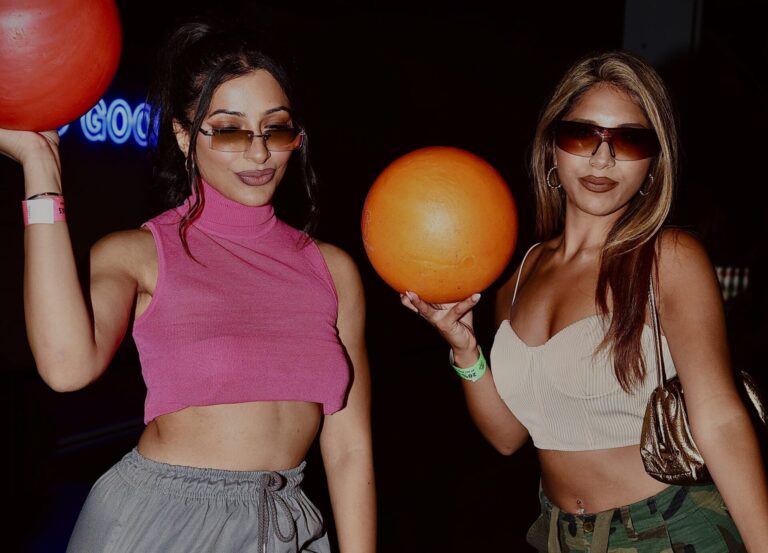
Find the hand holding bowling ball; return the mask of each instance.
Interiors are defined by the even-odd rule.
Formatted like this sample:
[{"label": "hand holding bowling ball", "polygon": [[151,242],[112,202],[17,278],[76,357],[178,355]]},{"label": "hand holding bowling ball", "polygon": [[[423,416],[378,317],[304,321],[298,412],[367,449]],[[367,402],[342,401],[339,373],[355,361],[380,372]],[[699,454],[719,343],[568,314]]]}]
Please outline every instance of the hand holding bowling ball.
[{"label": "hand holding bowling ball", "polygon": [[432,303],[449,303],[459,301],[485,289],[499,277],[510,261],[517,240],[517,210],[509,188],[495,169],[482,159],[466,151],[450,147],[428,147],[407,154],[392,162],[378,177],[369,191],[363,210],[362,231],[365,250],[374,268],[387,283],[399,292],[412,291],[425,301]]},{"label": "hand holding bowling ball", "polygon": [[57,131],[34,132],[10,130],[0,128],[0,155],[6,156],[23,165],[27,159],[35,163],[51,159],[57,166],[59,162],[59,152],[58,148],[60,139]]}]

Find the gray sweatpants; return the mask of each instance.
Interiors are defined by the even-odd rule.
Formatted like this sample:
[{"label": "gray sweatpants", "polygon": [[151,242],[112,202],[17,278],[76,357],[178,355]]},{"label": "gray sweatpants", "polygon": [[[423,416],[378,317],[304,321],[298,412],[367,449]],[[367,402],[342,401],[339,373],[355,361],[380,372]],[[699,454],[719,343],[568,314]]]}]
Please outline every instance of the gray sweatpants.
[{"label": "gray sweatpants", "polygon": [[191,552],[240,553],[330,553],[330,548],[320,513],[300,489],[305,462],[295,468],[283,471],[233,471],[176,466],[153,461],[143,457],[134,449],[99,479],[92,489],[81,512],[66,553],[160,553]]}]

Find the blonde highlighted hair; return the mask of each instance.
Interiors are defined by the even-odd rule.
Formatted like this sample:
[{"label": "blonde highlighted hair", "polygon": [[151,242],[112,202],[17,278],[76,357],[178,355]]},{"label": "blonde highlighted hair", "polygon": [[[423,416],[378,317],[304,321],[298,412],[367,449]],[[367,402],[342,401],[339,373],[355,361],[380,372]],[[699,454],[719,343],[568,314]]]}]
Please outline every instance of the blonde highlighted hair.
[{"label": "blonde highlighted hair", "polygon": [[612,300],[611,324],[601,347],[611,347],[615,373],[622,387],[628,391],[645,377],[646,369],[641,350],[640,339],[645,321],[648,287],[655,260],[656,239],[671,210],[676,180],[679,151],[676,118],[666,86],[655,70],[639,57],[624,51],[611,51],[582,58],[571,66],[556,86],[551,97],[541,113],[534,138],[530,168],[534,185],[537,210],[537,234],[541,240],[548,240],[562,232],[565,214],[565,196],[562,190],[549,188],[546,174],[555,164],[554,125],[566,116],[582,95],[595,85],[609,85],[627,93],[643,112],[660,142],[660,152],[651,163],[650,174],[654,178],[646,183],[647,195],[636,195],[630,201],[628,207],[609,232],[602,251],[596,295],[598,313],[608,316],[608,293]]}]

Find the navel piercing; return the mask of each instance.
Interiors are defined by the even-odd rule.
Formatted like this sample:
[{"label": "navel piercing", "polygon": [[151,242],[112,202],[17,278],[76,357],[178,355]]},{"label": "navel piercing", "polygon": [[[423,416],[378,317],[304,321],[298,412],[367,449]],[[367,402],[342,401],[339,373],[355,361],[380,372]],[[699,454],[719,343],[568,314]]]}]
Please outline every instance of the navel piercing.
[{"label": "navel piercing", "polygon": [[577,498],[576,501],[577,505],[579,506],[578,511],[577,511],[579,515],[584,515],[586,512],[582,500]]}]

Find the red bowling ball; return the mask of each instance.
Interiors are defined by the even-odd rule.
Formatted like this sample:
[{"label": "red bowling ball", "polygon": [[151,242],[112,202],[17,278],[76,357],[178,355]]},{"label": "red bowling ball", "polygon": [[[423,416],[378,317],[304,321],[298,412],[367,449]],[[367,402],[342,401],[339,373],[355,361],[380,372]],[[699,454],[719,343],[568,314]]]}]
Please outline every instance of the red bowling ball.
[{"label": "red bowling ball", "polygon": [[57,128],[76,119],[97,103],[113,79],[119,63],[122,41],[122,34],[119,16],[114,0],[3,0],[0,4],[0,128],[40,131]]}]

